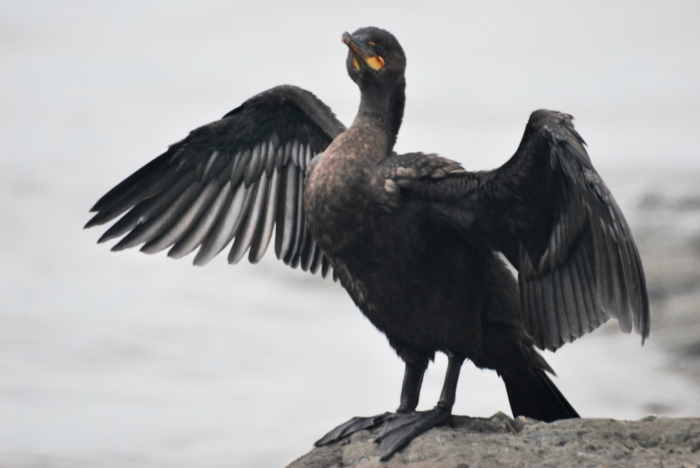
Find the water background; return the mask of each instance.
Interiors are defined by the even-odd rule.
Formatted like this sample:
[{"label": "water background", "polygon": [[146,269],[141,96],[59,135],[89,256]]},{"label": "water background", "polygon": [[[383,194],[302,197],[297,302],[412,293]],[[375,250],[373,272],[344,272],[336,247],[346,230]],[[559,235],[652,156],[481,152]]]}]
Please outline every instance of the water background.
[{"label": "water background", "polygon": [[[360,314],[339,286],[284,266],[270,254],[259,264],[230,266],[220,257],[204,268],[132,251],[115,254],[95,242],[103,230],[82,231],[89,207],[110,188],[198,126],[216,119],[255,93],[285,82],[313,91],[348,125],[357,109],[359,91],[346,75],[341,34],[369,24],[389,29],[399,38],[408,56],[408,102],[397,151],[436,151],[474,170],[500,166],[515,150],[530,112],[541,107],[573,113],[594,162],[622,206],[636,232],[664,226],[658,239],[692,238],[700,233],[700,216],[661,208],[652,215],[640,209],[646,197],[698,197],[700,172],[700,2],[590,1],[575,5],[552,2],[354,2],[155,1],[151,2],[0,1],[0,466],[171,466],[282,466],[310,449],[313,441],[350,416],[377,414],[397,407],[403,367],[383,338]],[[654,335],[642,349],[637,336],[622,335],[613,323],[546,358],[558,373],[557,385],[584,417],[639,418],[651,412],[672,416],[700,416],[699,382],[678,368]],[[455,413],[486,416],[509,409],[503,385],[495,374],[464,365]],[[439,394],[446,362],[440,355],[427,377],[420,408],[432,408]]]}]

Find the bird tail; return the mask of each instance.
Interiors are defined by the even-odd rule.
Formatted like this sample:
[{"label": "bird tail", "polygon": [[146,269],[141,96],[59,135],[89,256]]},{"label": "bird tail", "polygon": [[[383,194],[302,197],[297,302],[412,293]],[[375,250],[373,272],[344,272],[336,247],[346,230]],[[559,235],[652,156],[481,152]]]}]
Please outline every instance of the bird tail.
[{"label": "bird tail", "polygon": [[516,374],[502,375],[506,388],[512,412],[514,417],[523,416],[545,422],[550,422],[563,419],[581,418],[576,411],[546,374],[543,368],[529,365]]}]

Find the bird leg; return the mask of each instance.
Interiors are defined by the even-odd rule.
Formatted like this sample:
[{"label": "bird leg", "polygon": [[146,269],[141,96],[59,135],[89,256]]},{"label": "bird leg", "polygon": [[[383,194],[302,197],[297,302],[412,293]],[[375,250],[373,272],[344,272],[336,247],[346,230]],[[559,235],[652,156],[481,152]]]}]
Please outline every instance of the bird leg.
[{"label": "bird leg", "polygon": [[400,405],[396,412],[402,414],[414,412],[418,404],[424,375],[427,368],[427,360],[416,362],[406,363],[406,365],[401,394]]},{"label": "bird leg", "polygon": [[[380,443],[380,460],[385,461],[419,435],[449,420],[456,396],[456,391],[460,370],[464,359],[450,355],[441,396],[437,405],[434,409],[428,411],[399,414],[394,417],[390,418],[375,441],[375,443]],[[402,397],[402,407],[404,401]]]},{"label": "bird leg", "polygon": [[314,444],[316,446],[322,446],[339,440],[361,430],[369,429],[377,426],[402,414],[414,412],[419,400],[420,391],[425,371],[427,367],[427,360],[423,361],[406,363],[406,367],[403,382],[401,396],[401,403],[396,413],[387,412],[373,417],[355,417],[333,429]]}]

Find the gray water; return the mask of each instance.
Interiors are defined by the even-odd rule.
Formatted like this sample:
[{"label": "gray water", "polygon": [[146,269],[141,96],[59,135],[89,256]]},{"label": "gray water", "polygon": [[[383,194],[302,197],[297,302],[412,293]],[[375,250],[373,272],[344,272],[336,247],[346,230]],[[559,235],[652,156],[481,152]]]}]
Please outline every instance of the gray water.
[{"label": "gray water", "polygon": [[[461,2],[325,2],[0,2],[0,395],[0,466],[281,466],[310,449],[312,442],[349,416],[376,414],[396,407],[403,367],[379,333],[364,319],[338,285],[286,267],[269,254],[259,265],[228,266],[223,257],[204,268],[136,252],[110,254],[107,246],[95,246],[100,230],[81,231],[91,204],[108,189],[196,127],[216,119],[252,95],[277,84],[292,83],[313,91],[348,125],[357,107],[358,91],[345,73],[341,34],[372,23],[395,33],[408,53],[408,105],[397,151],[430,150],[461,161],[469,170],[499,166],[515,150],[530,112],[542,107],[573,113],[593,160],[619,200],[634,229],[642,230],[662,218],[687,237],[700,234],[699,218],[668,211],[650,218],[637,208],[646,194],[698,193],[700,177],[700,2],[591,2],[565,6],[557,2],[491,2],[483,5]],[[639,418],[652,412],[672,416],[700,416],[698,381],[680,371],[653,335],[642,349],[638,337],[620,334],[615,322],[546,358],[559,374],[556,383],[584,417]],[[496,374],[464,365],[455,413],[484,416],[509,409],[504,389]],[[437,399],[446,362],[441,356],[428,374],[420,407],[430,408]]]}]

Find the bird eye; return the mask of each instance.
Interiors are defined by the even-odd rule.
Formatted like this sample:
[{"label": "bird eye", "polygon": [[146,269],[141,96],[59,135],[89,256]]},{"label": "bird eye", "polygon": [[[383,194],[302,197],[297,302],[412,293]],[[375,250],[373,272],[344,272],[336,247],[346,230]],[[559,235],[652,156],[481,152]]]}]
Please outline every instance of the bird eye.
[{"label": "bird eye", "polygon": [[380,54],[383,52],[383,46],[380,44],[378,44],[374,41],[368,41],[368,44],[373,47],[374,47],[376,52]]}]

